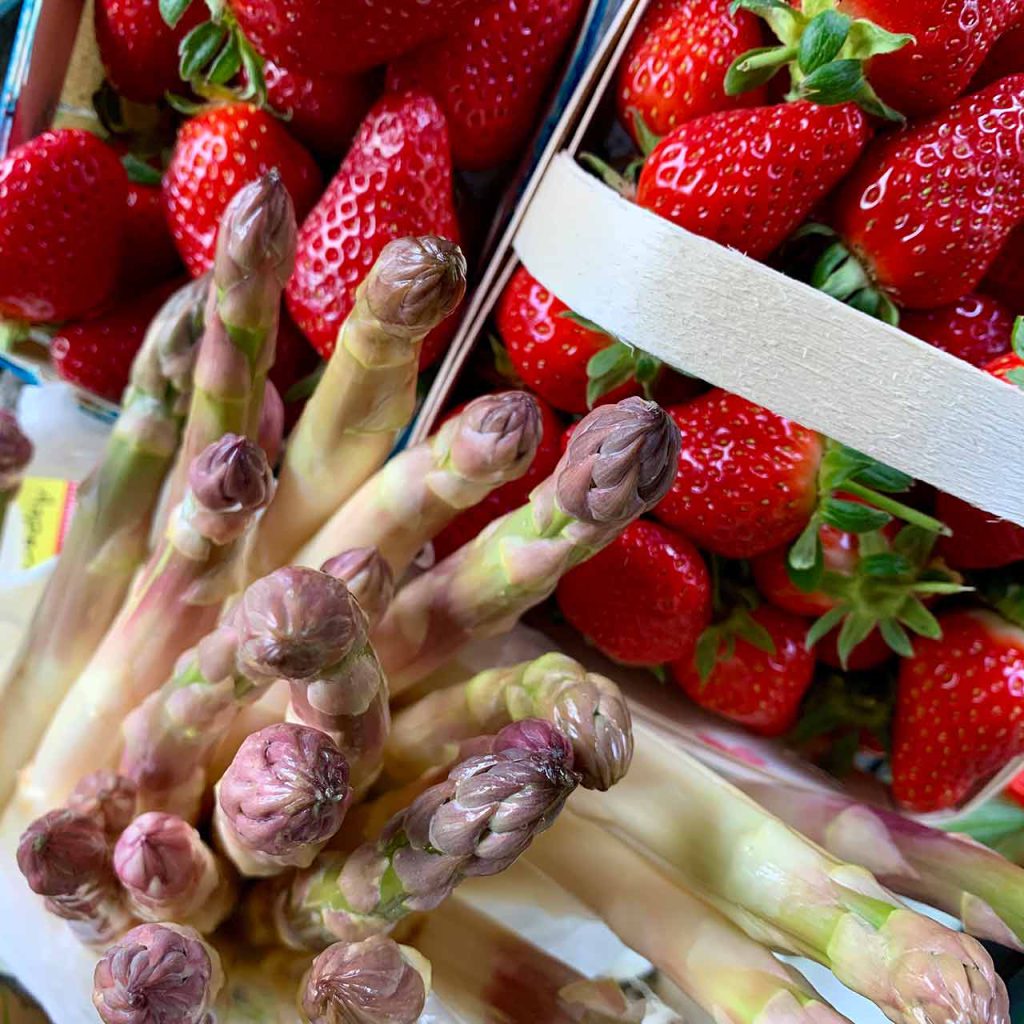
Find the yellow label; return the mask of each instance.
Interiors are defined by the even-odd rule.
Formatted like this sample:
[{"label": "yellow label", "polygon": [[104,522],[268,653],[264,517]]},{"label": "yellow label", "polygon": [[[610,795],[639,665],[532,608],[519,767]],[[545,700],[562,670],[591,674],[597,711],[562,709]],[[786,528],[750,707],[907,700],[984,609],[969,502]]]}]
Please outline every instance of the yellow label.
[{"label": "yellow label", "polygon": [[23,481],[17,499],[17,503],[22,525],[22,542],[21,565],[23,569],[28,569],[53,557],[60,551],[73,508],[76,485],[72,482],[55,478],[28,477]]}]

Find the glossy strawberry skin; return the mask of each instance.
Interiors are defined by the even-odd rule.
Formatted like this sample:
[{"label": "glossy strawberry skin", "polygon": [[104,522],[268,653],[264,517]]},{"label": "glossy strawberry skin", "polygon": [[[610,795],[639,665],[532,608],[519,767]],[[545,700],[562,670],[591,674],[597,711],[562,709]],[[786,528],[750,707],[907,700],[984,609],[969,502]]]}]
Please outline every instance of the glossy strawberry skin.
[{"label": "glossy strawberry skin", "polygon": [[221,215],[236,191],[276,167],[292,198],[297,218],[302,218],[315,202],[321,187],[320,173],[310,154],[289,135],[282,122],[262,110],[242,102],[213,107],[190,119],[180,128],[175,150],[163,179],[164,210],[178,251],[191,274],[198,277],[212,266],[217,231]]},{"label": "glossy strawberry skin", "polygon": [[120,293],[127,296],[136,294],[182,273],[182,264],[170,233],[164,213],[162,196],[160,187],[129,182],[127,188],[127,217],[124,229],[124,253],[119,289]]},{"label": "glossy strawberry skin", "polygon": [[[286,291],[289,312],[310,341],[325,359],[333,351],[338,330],[353,305],[355,290],[389,240],[404,236],[431,233],[458,241],[459,231],[453,205],[451,163],[445,117],[434,100],[421,92],[385,95],[365,117],[345,161],[299,230],[295,269]],[[440,354],[436,346],[428,347],[435,330],[425,344],[421,366]]]},{"label": "glossy strawberry skin", "polygon": [[864,267],[874,285],[903,307],[928,309],[950,304],[976,288],[1024,211],[1024,74],[1006,79],[950,107],[946,112],[875,141],[834,199],[833,226]]},{"label": "glossy strawberry skin", "polygon": [[448,121],[453,163],[460,170],[485,170],[520,157],[536,126],[539,108],[547,93],[553,75],[580,18],[584,0],[499,0],[480,10],[470,10],[444,39],[427,44],[394,62],[388,70],[388,89],[395,91],[417,88],[430,93],[441,105]]},{"label": "glossy strawberry skin", "polygon": [[745,11],[729,14],[729,0],[656,0],[648,6],[629,44],[618,73],[616,100],[620,121],[637,141],[631,111],[636,111],[654,135],[663,136],[685,122],[719,111],[760,106],[764,101],[763,87],[737,96],[727,96],[724,89],[725,74],[734,60],[747,51],[765,44],[759,19]]},{"label": "glossy strawberry skin", "polygon": [[52,340],[50,348],[51,362],[59,375],[70,383],[112,402],[119,402],[128,383],[132,361],[155,314],[181,282],[171,280],[92,319],[64,325]]},{"label": "glossy strawberry skin", "polygon": [[796,722],[800,704],[812,680],[816,657],[804,647],[807,620],[764,604],[750,616],[769,633],[775,645],[774,655],[760,650],[741,638],[736,638],[732,657],[720,656],[706,681],[701,679],[690,658],[672,664],[671,672],[679,687],[701,707],[743,725],[752,731],[767,736],[778,736],[788,731]]},{"label": "glossy strawberry skin", "polygon": [[914,36],[914,42],[893,53],[876,56],[866,63],[865,75],[884,101],[908,117],[915,117],[941,110],[963,93],[994,43],[1024,12],[1024,0],[916,0],[906,3],[895,0],[838,0],[837,9],[852,18],[865,18],[891,31]]},{"label": "glossy strawberry skin", "polygon": [[268,101],[273,109],[287,116],[287,128],[290,134],[315,153],[325,158],[339,158],[345,153],[355,131],[374,101],[379,90],[378,78],[374,75],[309,75],[266,60],[264,70]]},{"label": "glossy strawberry skin", "polygon": [[[520,266],[512,276],[501,297],[496,314],[498,330],[516,372],[530,388],[562,412],[583,414],[587,411],[587,365],[591,357],[611,344],[615,340],[606,334],[594,331],[564,316],[570,309],[534,278],[525,267]],[[636,381],[628,381],[599,398],[603,404],[641,393]]]},{"label": "glossy strawberry skin", "polygon": [[687,404],[667,409],[681,431],[682,443],[678,470],[671,490],[654,511],[655,518],[681,531],[702,547],[725,557],[749,558],[792,541],[808,522],[817,501],[817,475],[822,453],[821,436],[740,397],[715,389]]},{"label": "glossy strawberry skin", "polygon": [[953,305],[931,310],[906,311],[900,318],[900,326],[904,331],[977,367],[982,367],[995,358],[1009,351],[1014,318],[1010,310],[997,300],[977,293],[969,293]]},{"label": "glossy strawberry skin", "polygon": [[952,536],[941,538],[938,547],[939,552],[949,565],[958,569],[975,569],[998,568],[1024,559],[1024,528],[975,507],[951,495],[940,492],[936,500],[936,514],[953,532]]},{"label": "glossy strawberry skin", "polygon": [[473,6],[483,6],[483,0],[390,0],[386,5],[373,0],[332,0],[325,2],[310,0],[229,0],[228,6],[245,34],[261,55],[287,67],[301,68],[307,74],[346,74],[368,69],[408,52],[424,42],[448,34],[454,17]]},{"label": "glossy strawberry skin", "polygon": [[892,758],[893,796],[907,810],[923,813],[954,807],[1010,760],[1024,751],[1024,695],[1019,682],[1024,675],[1024,632],[992,613],[983,611],[957,611],[941,617],[942,639],[917,639],[914,656],[901,661],[894,726]]},{"label": "glossy strawberry skin", "polygon": [[0,163],[0,315],[34,321],[60,321],[84,315],[101,305],[114,291],[122,253],[127,179],[117,155],[95,136],[75,128],[46,132],[11,151]]},{"label": "glossy strawberry skin", "polygon": [[[533,461],[523,476],[496,489],[476,505],[462,512],[433,540],[435,559],[441,560],[474,538],[492,521],[526,503],[532,490],[553,472],[562,454],[563,425],[557,414],[546,401],[535,396],[541,415],[542,435]],[[456,415],[461,408],[452,411],[451,416]]]},{"label": "glossy strawberry skin", "polygon": [[625,664],[654,665],[692,657],[698,639],[711,620],[710,576],[699,552],[688,539],[653,521],[641,520],[630,524],[609,546],[565,575],[558,584],[557,602],[565,618],[604,654]]},{"label": "glossy strawberry skin", "polygon": [[1024,72],[1024,20],[1020,20],[1016,26],[1002,34],[992,47],[971,83],[970,91],[977,91],[1006,76]]},{"label": "glossy strawberry skin", "polygon": [[165,23],[160,13],[158,0],[95,0],[94,15],[96,40],[107,78],[116,91],[125,98],[139,103],[152,104],[162,99],[165,93],[182,87],[178,69],[179,62],[178,47],[185,35],[209,15],[203,3],[192,3],[173,30]]},{"label": "glossy strawberry skin", "polygon": [[1002,302],[1015,313],[1024,312],[1024,223],[1012,231],[987,273],[981,287],[986,292]]},{"label": "glossy strawberry skin", "polygon": [[664,137],[645,162],[638,182],[637,203],[683,228],[759,259],[768,256],[799,227],[813,208],[852,168],[871,134],[864,114],[852,104],[825,107],[802,101],[775,106],[719,112],[685,123]]}]

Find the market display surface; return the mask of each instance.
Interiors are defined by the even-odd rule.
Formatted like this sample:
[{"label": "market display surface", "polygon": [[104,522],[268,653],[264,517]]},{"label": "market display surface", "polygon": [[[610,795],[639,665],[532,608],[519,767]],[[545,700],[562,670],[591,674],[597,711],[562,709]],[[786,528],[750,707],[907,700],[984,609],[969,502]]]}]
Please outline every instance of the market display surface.
[{"label": "market display surface", "polygon": [[[592,187],[852,307],[858,324],[898,326],[1005,396],[1024,388],[1024,0],[629,0],[566,111],[550,108],[572,47],[604,7],[575,0],[421,0],[410,2],[95,0],[84,24],[105,76],[87,114],[59,109],[55,124],[0,159],[0,329],[0,555],[17,558],[33,528],[25,506],[47,438],[33,433],[25,399],[49,388],[109,417],[97,466],[80,482],[53,561],[0,682],[0,894],[23,922],[22,981],[58,1024],[98,1019],[109,1024],[554,1024],[657,1021],[727,1024],[867,1024],[791,964],[812,961],[895,1024],[1005,1024],[1024,1019],[1024,988],[1005,965],[1024,949],[1024,785],[1011,781],[1024,749],[1024,528],[724,387],[713,367],[704,380],[568,307],[548,284],[528,206],[568,157]],[[520,922],[544,916],[599,923],[644,966],[586,971]],[[517,194],[532,242],[495,243]],[[536,132],[561,113],[551,146],[537,159]]]}]

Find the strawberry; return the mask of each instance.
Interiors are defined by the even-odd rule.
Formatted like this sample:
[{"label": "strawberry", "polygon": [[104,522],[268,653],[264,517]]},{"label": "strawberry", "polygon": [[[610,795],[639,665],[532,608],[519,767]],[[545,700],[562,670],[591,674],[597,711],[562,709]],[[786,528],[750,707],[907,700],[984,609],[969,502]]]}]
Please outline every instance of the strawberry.
[{"label": "strawberry", "polygon": [[1015,313],[1024,312],[1024,223],[1012,231],[987,273],[982,284],[984,291],[1000,300]]},{"label": "strawberry", "polygon": [[301,68],[305,74],[346,74],[371,68],[412,50],[421,43],[448,34],[454,17],[468,9],[482,5],[481,0],[390,0],[386,5],[370,0],[332,0],[328,3],[311,0],[228,0],[228,7],[242,30],[261,55],[288,67]]},{"label": "strawberry", "polygon": [[59,321],[81,316],[100,306],[111,295],[116,284],[122,252],[127,179],[117,155],[95,136],[77,129],[50,130],[11,151],[0,163],[0,315],[32,321]]},{"label": "strawberry", "polygon": [[995,358],[1009,351],[1014,319],[1009,309],[997,300],[977,293],[969,293],[952,305],[932,310],[907,311],[900,316],[900,327],[908,333],[977,367],[982,367]]},{"label": "strawberry", "polygon": [[800,704],[812,681],[816,656],[804,644],[806,620],[768,605],[763,605],[752,611],[740,606],[722,622],[708,628],[701,637],[694,656],[673,662],[671,672],[677,684],[698,705],[766,736],[777,736],[789,731],[796,722]]},{"label": "strawberry", "polygon": [[683,124],[664,137],[645,161],[638,182],[636,203],[691,231],[738,250],[757,260],[768,256],[802,224],[807,215],[854,165],[870,135],[865,115],[852,104],[827,108],[803,101],[774,106],[719,112]]},{"label": "strawberry", "polygon": [[[441,560],[474,538],[492,521],[524,504],[534,488],[552,473],[562,454],[563,425],[554,410],[542,398],[536,398],[541,415],[542,434],[534,459],[526,473],[519,479],[506,483],[491,493],[476,505],[461,512],[433,541],[435,558]],[[452,411],[451,416],[457,415],[461,407]]]},{"label": "strawberry", "polygon": [[238,190],[275,167],[291,195],[299,219],[311,208],[320,192],[321,176],[309,153],[287,133],[281,122],[263,110],[245,103],[232,103],[210,108],[187,121],[179,131],[176,146],[163,180],[163,207],[177,248],[191,275],[198,276],[212,266],[217,229],[223,211]]},{"label": "strawberry", "polygon": [[740,97],[731,97],[725,93],[725,73],[739,54],[762,45],[762,31],[758,20],[746,12],[730,13],[730,0],[655,0],[647,8],[632,37],[619,69],[616,98],[620,120],[642,149],[645,142],[636,120],[639,116],[643,128],[657,136],[665,135],[682,123],[720,110],[760,106],[765,98],[761,88]]},{"label": "strawberry", "polygon": [[919,813],[943,810],[957,805],[1010,760],[1024,752],[1024,700],[1019,683],[1024,674],[1024,630],[990,611],[962,610],[941,617],[942,638],[918,642],[914,655],[900,664],[891,762],[894,798],[906,809]]},{"label": "strawberry", "polygon": [[977,91],[1008,75],[1024,72],[1024,19],[1013,28],[1002,34],[992,47],[971,83],[970,91]]},{"label": "strawberry", "polygon": [[840,242],[830,247],[818,272],[825,291],[865,308],[865,296],[874,295],[882,305],[929,309],[953,303],[977,287],[1013,228],[1024,218],[1024,75],[1012,76],[956,104],[941,114],[876,140],[834,198],[832,223]]},{"label": "strawberry", "polygon": [[628,526],[608,547],[564,576],[557,587],[557,602],[566,619],[604,654],[624,664],[651,665],[692,658],[698,639],[709,624],[711,615],[710,580],[706,565],[696,548],[684,537],[657,523],[641,519]]},{"label": "strawberry", "polygon": [[111,402],[119,402],[128,382],[132,361],[155,314],[181,282],[171,280],[96,317],[63,326],[52,340],[50,348],[51,361],[58,374],[68,382]]},{"label": "strawberry", "polygon": [[527,385],[561,411],[584,414],[595,402],[614,402],[642,391],[642,383],[651,384],[661,367],[658,361],[623,344],[597,326],[573,314],[569,308],[534,278],[525,267],[519,266],[501,296],[496,314],[497,327],[514,370]]},{"label": "strawberry", "polygon": [[375,99],[378,89],[377,76],[363,74],[342,76],[312,75],[285,68],[271,61],[266,61],[263,68],[267,99],[273,109],[285,115],[289,132],[317,155],[329,158],[338,158],[344,154],[354,133]]},{"label": "strawberry", "polygon": [[970,570],[1002,567],[1024,559],[1024,528],[979,509],[960,499],[941,491],[936,497],[936,515],[942,519],[952,531],[952,536],[941,539],[939,550],[950,566]]},{"label": "strawberry", "polygon": [[[352,307],[355,290],[387,242],[399,237],[430,233],[458,241],[459,231],[453,205],[451,160],[445,118],[437,103],[424,93],[387,94],[368,112],[339,171],[300,228],[295,268],[287,288],[287,305],[295,321],[319,353],[326,358],[332,353],[339,327]],[[426,339],[420,365],[426,366],[441,354],[436,338],[448,338],[453,327],[443,324]]]},{"label": "strawberry", "polygon": [[793,97],[807,97],[826,103],[855,101],[870,113],[894,119],[936,113],[963,93],[995,42],[1024,12],[1024,0],[914,0],[910,4],[893,0],[816,0],[788,5],[770,0],[739,0],[735,6],[762,13],[782,44],[772,49],[756,49],[739,57],[730,72],[729,84],[736,90],[763,83],[782,67],[789,67]]},{"label": "strawberry", "polygon": [[286,309],[282,307],[276,341],[274,362],[267,377],[275,386],[285,405],[285,426],[287,431],[294,425],[318,377],[316,376],[320,357],[291,319]]},{"label": "strawberry", "polygon": [[148,185],[129,180],[127,188],[127,217],[124,228],[124,252],[120,280],[120,292],[127,295],[136,294],[182,272],[182,266],[164,215],[162,195],[159,185]]},{"label": "strawberry", "polygon": [[481,171],[520,157],[536,126],[538,112],[559,61],[579,21],[584,0],[498,0],[481,9],[469,9],[440,42],[429,43],[395,61],[388,70],[387,87],[395,92],[415,88],[428,92],[440,103],[448,122],[454,166],[460,169]]}]

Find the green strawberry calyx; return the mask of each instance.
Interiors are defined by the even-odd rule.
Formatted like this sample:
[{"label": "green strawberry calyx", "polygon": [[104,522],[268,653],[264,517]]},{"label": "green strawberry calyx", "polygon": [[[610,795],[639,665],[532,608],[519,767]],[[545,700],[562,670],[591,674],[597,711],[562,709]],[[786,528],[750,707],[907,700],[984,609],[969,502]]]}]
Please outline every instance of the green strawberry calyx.
[{"label": "green strawberry calyx", "polygon": [[[1018,316],[1015,321],[1011,335],[1012,352],[1024,363],[1024,316]],[[1004,380],[1015,385],[1020,389],[1024,391],[1024,367],[1016,367],[1002,375]]]},{"label": "green strawberry calyx", "polygon": [[872,57],[897,51],[915,40],[913,36],[891,32],[866,19],[853,19],[837,11],[835,0],[803,0],[801,10],[782,0],[733,0],[730,9],[733,14],[744,9],[762,17],[779,39],[779,45],[754,49],[740,55],[729,68],[724,82],[727,95],[738,95],[769,82],[784,66],[789,68],[791,83],[790,100],[806,99],[824,106],[854,102],[869,114],[889,121],[902,122],[904,117],[882,101],[864,75],[864,63]]}]

